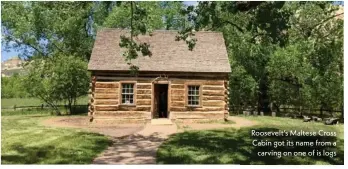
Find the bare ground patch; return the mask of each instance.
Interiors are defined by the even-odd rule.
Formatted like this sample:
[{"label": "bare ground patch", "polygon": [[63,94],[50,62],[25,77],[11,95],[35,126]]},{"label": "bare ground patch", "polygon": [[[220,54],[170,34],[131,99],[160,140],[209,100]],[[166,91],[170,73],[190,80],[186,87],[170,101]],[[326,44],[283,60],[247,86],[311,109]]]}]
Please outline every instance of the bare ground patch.
[{"label": "bare ground patch", "polygon": [[203,130],[218,129],[229,128],[231,127],[239,129],[239,128],[243,127],[247,127],[252,126],[257,124],[257,122],[246,119],[242,117],[230,116],[229,118],[228,116],[228,121],[231,121],[235,123],[213,122],[200,123],[194,122],[178,122],[176,123],[180,132],[181,132],[189,130]]},{"label": "bare ground patch", "polygon": [[115,124],[110,124],[106,125],[102,123],[92,123],[89,121],[89,117],[85,116],[67,116],[65,117],[53,117],[42,121],[41,124],[45,126],[54,127],[75,128],[83,129],[92,132],[98,133],[112,137],[121,137],[133,134],[143,129],[145,124],[139,123]]}]

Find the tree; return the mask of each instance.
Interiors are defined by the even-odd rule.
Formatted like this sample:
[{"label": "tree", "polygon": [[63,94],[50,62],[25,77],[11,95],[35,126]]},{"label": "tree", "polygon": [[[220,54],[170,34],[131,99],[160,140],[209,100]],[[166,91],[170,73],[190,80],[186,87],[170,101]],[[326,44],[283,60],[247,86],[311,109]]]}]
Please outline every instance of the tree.
[{"label": "tree", "polygon": [[111,6],[109,2],[31,2],[12,2],[8,1],[1,4],[1,8],[2,12],[1,16],[2,30],[2,41],[8,49],[11,48],[23,51],[21,56],[25,58],[46,57],[53,56],[59,54],[70,55],[74,55],[85,59],[89,59],[92,50],[95,34],[98,24],[108,16],[109,8]]},{"label": "tree", "polygon": [[17,74],[12,75],[14,76],[8,77],[1,77],[1,97],[4,98],[23,98],[28,97],[28,94],[25,92],[23,84],[23,77]]},{"label": "tree", "polygon": [[63,101],[68,101],[69,112],[72,113],[72,106],[76,103],[76,99],[81,96],[86,95],[88,90],[89,84],[89,75],[87,71],[87,65],[86,61],[76,57],[70,56],[59,55],[53,58],[43,59],[38,59],[34,60],[27,65],[26,68],[28,71],[28,75],[26,76],[24,81],[27,92],[33,97],[39,98],[46,103],[55,110],[56,114],[60,116],[60,111],[58,106],[58,102]]}]

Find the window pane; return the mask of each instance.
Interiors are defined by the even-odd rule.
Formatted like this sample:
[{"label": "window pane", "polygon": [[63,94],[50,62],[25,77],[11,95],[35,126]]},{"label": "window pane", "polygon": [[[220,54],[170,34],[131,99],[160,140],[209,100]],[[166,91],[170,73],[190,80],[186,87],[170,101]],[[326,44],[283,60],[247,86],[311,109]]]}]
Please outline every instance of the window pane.
[{"label": "window pane", "polygon": [[189,105],[193,105],[194,106],[199,105],[200,92],[199,91],[200,86],[196,85],[192,85],[188,86],[188,95],[187,102],[188,100],[187,104]]},{"label": "window pane", "polygon": [[128,83],[123,83],[122,86],[122,103],[125,104],[132,104],[134,103],[133,99],[133,95],[134,89],[133,90],[134,84]]}]

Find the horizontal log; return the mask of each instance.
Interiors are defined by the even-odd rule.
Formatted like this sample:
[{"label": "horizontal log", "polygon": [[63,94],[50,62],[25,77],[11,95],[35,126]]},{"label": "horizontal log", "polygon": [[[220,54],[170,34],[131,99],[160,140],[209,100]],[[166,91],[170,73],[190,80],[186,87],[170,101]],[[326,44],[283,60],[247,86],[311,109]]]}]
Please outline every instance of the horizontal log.
[{"label": "horizontal log", "polygon": [[136,99],[151,99],[151,94],[143,94],[141,95],[137,94],[136,97]]},{"label": "horizontal log", "polygon": [[186,112],[171,112],[172,116],[174,116],[175,119],[223,119],[224,117],[224,111],[213,111],[209,112],[193,111],[188,111]]},{"label": "horizontal log", "polygon": [[136,109],[138,111],[151,111],[151,106],[137,106]]},{"label": "horizontal log", "polygon": [[199,107],[191,109],[194,111],[205,111],[203,112],[210,111],[222,111],[226,109],[223,107],[209,107],[203,106],[205,107]]},{"label": "horizontal log", "polygon": [[171,104],[170,111],[187,111],[187,108],[185,107],[175,107],[172,105]]},{"label": "horizontal log", "polygon": [[181,90],[175,89],[176,90],[172,89],[171,92],[172,95],[175,96],[177,95],[182,96],[185,94],[185,90]]},{"label": "horizontal log", "polygon": [[176,84],[184,84],[186,82],[183,80],[172,80],[171,83],[171,85]]},{"label": "horizontal log", "polygon": [[174,101],[184,101],[185,97],[186,96],[180,95],[182,96],[176,95],[172,96],[171,95],[171,100]]},{"label": "horizontal log", "polygon": [[184,89],[184,84],[172,84],[170,87],[173,89]]},{"label": "horizontal log", "polygon": [[207,80],[202,83],[205,85],[224,85],[224,82],[221,80]]},{"label": "horizontal log", "polygon": [[225,96],[203,96],[203,101],[212,100],[224,101],[225,100]]},{"label": "horizontal log", "polygon": [[95,99],[118,99],[118,94],[104,94],[96,93],[94,96]]},{"label": "horizontal log", "polygon": [[97,105],[99,106],[95,106],[95,110],[98,111],[117,111],[118,109],[118,105]]},{"label": "horizontal log", "polygon": [[183,107],[176,107],[172,106],[174,107],[170,107],[170,111],[176,111],[180,112],[185,111],[200,111],[204,112],[215,111],[221,111],[225,110],[224,107],[189,107],[191,108]]},{"label": "horizontal log", "polygon": [[180,102],[178,101],[172,101],[171,104],[171,106],[184,107],[185,106],[185,102],[181,101]]},{"label": "horizontal log", "polygon": [[128,119],[139,118],[143,118],[147,116],[148,116],[148,114],[147,112],[135,111],[96,111],[95,114],[97,116],[111,116],[113,118],[119,117],[121,118]]},{"label": "horizontal log", "polygon": [[218,107],[224,107],[225,106],[225,102],[223,101],[203,101],[203,106],[207,106]]},{"label": "horizontal log", "polygon": [[225,96],[224,91],[209,90],[203,90],[203,95],[210,96],[224,96],[224,94]]},{"label": "horizontal log", "polygon": [[120,88],[95,88],[95,93],[118,93],[119,89]]},{"label": "horizontal log", "polygon": [[143,89],[139,90],[138,88],[137,93],[138,94],[151,94],[152,91],[148,89]]},{"label": "horizontal log", "polygon": [[97,99],[94,101],[95,105],[117,105],[119,102],[119,100],[117,99]]},{"label": "horizontal log", "polygon": [[139,105],[135,106],[130,106],[120,105],[118,110],[121,111],[151,111],[151,106],[137,106]]},{"label": "horizontal log", "polygon": [[151,99],[140,99],[138,100],[137,98],[136,103],[136,105],[151,105]]},{"label": "horizontal log", "polygon": [[143,79],[139,79],[138,78],[137,83],[146,83],[151,84],[152,82],[152,80]]},{"label": "horizontal log", "polygon": [[118,88],[119,87],[119,83],[117,82],[96,82],[96,83],[95,87],[98,88]]},{"label": "horizontal log", "polygon": [[222,86],[209,86],[211,85],[207,86],[204,85],[203,88],[203,90],[223,90],[224,92],[225,88]]},{"label": "horizontal log", "polygon": [[144,84],[146,85],[140,84],[142,85],[138,84],[137,85],[137,89],[151,89],[152,85],[150,84]]}]

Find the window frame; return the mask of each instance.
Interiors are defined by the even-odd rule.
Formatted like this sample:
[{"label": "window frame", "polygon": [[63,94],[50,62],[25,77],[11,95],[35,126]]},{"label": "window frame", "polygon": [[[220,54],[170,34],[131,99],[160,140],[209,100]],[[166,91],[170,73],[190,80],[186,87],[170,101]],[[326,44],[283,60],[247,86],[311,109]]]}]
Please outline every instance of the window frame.
[{"label": "window frame", "polygon": [[[189,82],[185,83],[185,106],[188,107],[202,107],[202,99],[203,95],[202,90],[202,83],[196,82]],[[199,104],[197,105],[189,105],[188,102],[188,95],[189,97],[188,92],[189,86],[199,86]]]},{"label": "window frame", "polygon": [[[120,81],[119,94],[119,105],[124,106],[136,106],[136,81]],[[122,103],[122,94],[123,96],[122,91],[124,83],[125,84],[133,84],[133,103],[130,104]]]}]

